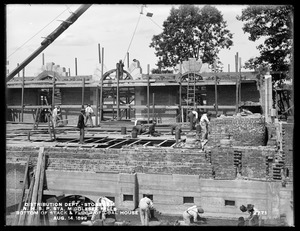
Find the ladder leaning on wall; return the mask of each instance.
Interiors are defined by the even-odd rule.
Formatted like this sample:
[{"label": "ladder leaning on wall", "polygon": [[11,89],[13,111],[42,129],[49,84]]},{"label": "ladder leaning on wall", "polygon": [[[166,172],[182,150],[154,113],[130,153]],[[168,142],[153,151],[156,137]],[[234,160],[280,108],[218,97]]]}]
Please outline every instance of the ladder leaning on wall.
[{"label": "ladder leaning on wall", "polygon": [[[196,107],[196,82],[195,73],[190,73],[188,74],[187,89],[187,99],[186,104],[187,102],[186,116],[188,117],[189,108],[193,108],[195,111]],[[186,118],[186,121],[188,121],[188,118]]]}]

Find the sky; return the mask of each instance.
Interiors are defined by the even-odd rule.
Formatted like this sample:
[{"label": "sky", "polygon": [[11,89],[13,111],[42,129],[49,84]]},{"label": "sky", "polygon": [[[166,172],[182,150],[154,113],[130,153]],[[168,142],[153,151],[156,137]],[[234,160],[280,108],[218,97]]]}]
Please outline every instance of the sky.
[{"label": "sky", "polygon": [[[52,62],[65,68],[70,69],[71,75],[75,75],[75,58],[77,58],[77,75],[93,75],[99,65],[98,43],[104,50],[104,60],[102,60],[106,70],[114,69],[118,60],[124,60],[127,67],[126,55],[129,51],[129,64],[134,59],[140,60],[143,74],[147,74],[147,65],[150,64],[150,69],[157,68],[156,64],[158,59],[155,55],[155,49],[149,47],[152,37],[163,31],[163,22],[169,17],[172,6],[178,9],[179,5],[163,4],[156,5],[150,4],[143,8],[143,14],[140,15],[142,4],[92,4],[81,16],[38,56],[25,67],[25,76],[37,76],[42,66],[42,54],[44,54],[44,63]],[[41,42],[50,34],[65,20],[81,6],[78,4],[7,4],[6,9],[6,42],[7,72],[9,73],[40,47]],[[263,40],[253,42],[248,39],[249,35],[242,32],[243,22],[237,20],[236,16],[241,15],[242,11],[248,5],[214,5],[222,14],[224,19],[227,23],[227,27],[233,35],[233,46],[229,49],[220,50],[219,57],[224,66],[223,71],[228,71],[228,63],[231,71],[235,71],[235,56],[238,51],[242,64],[250,58],[258,56],[259,52],[256,48]],[[154,14],[151,18],[146,16],[147,11]],[[205,5],[196,5],[201,8]],[[242,69],[242,71],[250,71]]]}]

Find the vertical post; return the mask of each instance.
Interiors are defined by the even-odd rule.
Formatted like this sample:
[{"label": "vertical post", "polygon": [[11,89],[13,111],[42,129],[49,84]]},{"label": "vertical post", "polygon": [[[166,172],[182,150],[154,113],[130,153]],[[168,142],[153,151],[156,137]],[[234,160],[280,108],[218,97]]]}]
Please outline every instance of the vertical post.
[{"label": "vertical post", "polygon": [[214,66],[215,78],[215,104],[216,116],[217,118],[218,112],[218,101],[217,86],[217,82],[216,67],[216,62],[214,62]]},{"label": "vertical post", "polygon": [[82,80],[82,106],[84,106],[84,101],[85,87],[85,78],[83,75]]},{"label": "vertical post", "polygon": [[180,104],[181,116],[181,120],[183,126],[184,120],[184,114],[182,104],[182,86],[181,82],[182,78],[182,62],[180,62],[180,77],[179,75],[180,81],[179,80],[180,88]]},{"label": "vertical post", "polygon": [[77,76],[77,58],[75,58],[75,76]]},{"label": "vertical post", "polygon": [[23,120],[24,110],[24,93],[25,77],[25,67],[23,70],[22,85],[21,105],[21,121],[24,122]]},{"label": "vertical post", "polygon": [[228,72],[230,72],[230,64],[228,64]]},{"label": "vertical post", "polygon": [[117,105],[117,121],[121,120],[120,119],[119,110],[119,81],[120,75],[119,77],[120,73],[120,63],[117,63],[116,66],[116,70],[117,86],[116,90],[117,92],[117,97],[116,101]]},{"label": "vertical post", "polygon": [[[18,77],[20,77],[20,72],[18,72]],[[17,67],[19,67],[19,63],[17,63]]]},{"label": "vertical post", "polygon": [[68,68],[69,76],[71,76],[70,68]]},{"label": "vertical post", "polygon": [[[152,96],[153,96],[152,99],[153,103],[152,101],[153,106],[152,109],[153,120],[154,122],[154,118],[155,106],[155,102],[154,101],[155,97],[155,93],[153,93]],[[157,120],[156,122],[158,122]]]},{"label": "vertical post", "polygon": [[99,105],[99,88],[97,85],[96,92],[96,110],[95,117],[96,115],[95,119],[95,123],[97,127],[98,125],[98,119]]},{"label": "vertical post", "polygon": [[103,71],[104,63],[103,65],[104,61],[104,49],[102,46],[102,57],[101,70],[101,74],[100,89],[100,122],[102,121],[103,113]]},{"label": "vertical post", "polygon": [[236,113],[238,113],[239,103],[239,84],[238,69],[238,53],[236,53],[235,58],[235,62],[236,78]]},{"label": "vertical post", "polygon": [[42,53],[42,63],[43,67],[45,63],[44,61],[45,61],[44,57],[44,53]]},{"label": "vertical post", "polygon": [[129,52],[127,52],[127,69],[129,69]]},{"label": "vertical post", "polygon": [[148,123],[149,125],[150,115],[150,101],[149,97],[150,99],[149,93],[150,95],[150,74],[149,76],[150,70],[150,66],[148,63],[147,68],[147,105],[148,119]]},{"label": "vertical post", "polygon": [[241,56],[239,59],[239,105],[241,105],[241,98],[242,100],[241,95],[242,95],[241,88],[242,84],[241,73]]},{"label": "vertical post", "polygon": [[53,87],[52,85],[52,99],[51,110],[53,111],[55,103],[55,74],[54,74],[53,78],[52,81],[53,79],[52,83]]},{"label": "vertical post", "polygon": [[99,64],[101,64],[101,57],[100,44],[98,44],[98,54],[99,60]]}]

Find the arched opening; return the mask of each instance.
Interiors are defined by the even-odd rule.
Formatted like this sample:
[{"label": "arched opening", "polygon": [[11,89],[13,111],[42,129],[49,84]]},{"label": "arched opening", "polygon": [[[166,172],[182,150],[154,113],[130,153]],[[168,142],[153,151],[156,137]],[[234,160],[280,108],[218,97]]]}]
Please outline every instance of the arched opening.
[{"label": "arched opening", "polygon": [[55,218],[57,221],[57,225],[61,226],[66,225],[81,225],[81,222],[90,220],[91,218],[92,213],[95,206],[95,202],[87,197],[79,195],[71,195],[62,198],[57,202],[63,206],[59,207],[55,207],[57,212]]}]

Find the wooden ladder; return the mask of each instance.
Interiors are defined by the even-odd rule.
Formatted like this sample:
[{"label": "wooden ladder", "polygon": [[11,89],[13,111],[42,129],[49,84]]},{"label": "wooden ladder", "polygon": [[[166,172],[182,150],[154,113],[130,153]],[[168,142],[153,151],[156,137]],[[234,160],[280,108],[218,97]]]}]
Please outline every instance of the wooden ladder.
[{"label": "wooden ladder", "polygon": [[187,94],[187,102],[186,117],[186,121],[188,121],[188,112],[190,107],[193,107],[191,108],[196,109],[196,104],[195,100],[196,92],[196,79],[193,73],[192,76],[189,72],[188,77]]}]

